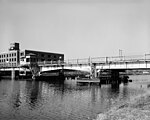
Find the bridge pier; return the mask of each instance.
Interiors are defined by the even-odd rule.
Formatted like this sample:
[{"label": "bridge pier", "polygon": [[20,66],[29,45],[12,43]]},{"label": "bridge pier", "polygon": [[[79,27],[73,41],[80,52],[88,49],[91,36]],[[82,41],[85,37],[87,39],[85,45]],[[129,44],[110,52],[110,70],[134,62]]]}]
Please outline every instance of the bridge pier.
[{"label": "bridge pier", "polygon": [[119,71],[117,70],[111,70],[111,79],[118,79],[119,77]]},{"label": "bridge pier", "polygon": [[101,70],[99,74],[100,82],[102,84],[119,84],[120,83],[120,79],[119,70],[112,70],[108,69],[110,70]]},{"label": "bridge pier", "polygon": [[118,70],[111,70],[111,84],[119,84],[120,81],[119,72]]}]

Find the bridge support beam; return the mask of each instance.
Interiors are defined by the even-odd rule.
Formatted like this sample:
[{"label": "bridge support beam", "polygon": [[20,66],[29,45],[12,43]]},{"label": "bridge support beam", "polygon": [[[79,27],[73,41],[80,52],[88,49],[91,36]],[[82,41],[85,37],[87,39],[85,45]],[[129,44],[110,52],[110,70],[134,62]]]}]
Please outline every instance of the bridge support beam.
[{"label": "bridge support beam", "polygon": [[117,70],[111,70],[111,83],[114,84],[119,84],[120,80],[119,75],[119,71]]},{"label": "bridge support beam", "polygon": [[91,67],[91,74],[92,78],[96,78],[97,76],[96,64],[92,64]]},{"label": "bridge support beam", "polygon": [[115,70],[111,70],[111,79],[113,79],[114,80],[119,78],[119,71]]},{"label": "bridge support beam", "polygon": [[118,89],[119,87],[120,82],[121,83],[120,79],[119,70],[111,70],[111,87],[114,89]]},{"label": "bridge support beam", "polygon": [[119,70],[113,70],[107,69],[109,70],[104,70],[100,71],[99,78],[100,76],[100,81],[103,85],[103,83],[106,84],[119,84],[120,83]]}]

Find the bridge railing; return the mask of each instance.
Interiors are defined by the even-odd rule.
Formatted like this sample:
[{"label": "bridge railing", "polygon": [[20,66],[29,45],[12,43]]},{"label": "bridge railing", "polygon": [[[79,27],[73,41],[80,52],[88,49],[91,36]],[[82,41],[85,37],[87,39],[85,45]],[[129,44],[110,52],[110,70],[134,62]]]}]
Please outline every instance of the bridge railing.
[{"label": "bridge railing", "polygon": [[124,56],[113,56],[111,57],[106,57],[106,63],[119,62],[123,62],[124,60]]},{"label": "bridge railing", "polygon": [[64,64],[64,61],[44,61],[42,62],[37,62],[38,65],[44,65],[42,66],[47,65],[53,65]]},{"label": "bridge railing", "polygon": [[74,65],[77,64],[75,65],[84,64],[89,64],[90,63],[90,59],[88,58],[84,58],[82,59],[69,59],[64,61],[65,64],[68,65]]},{"label": "bridge railing", "polygon": [[64,63],[69,65],[72,64],[77,64],[78,63],[77,59],[67,59],[69,60],[65,60]]},{"label": "bridge railing", "polygon": [[94,63],[106,63],[107,65],[107,63],[122,62],[133,62],[144,61],[142,62],[146,61],[150,61],[150,54],[146,54],[144,55],[137,55],[123,56],[119,56],[105,57],[99,57],[91,58],[91,62]]},{"label": "bridge railing", "polygon": [[138,62],[139,61],[140,62],[144,61],[142,62],[149,61],[150,61],[150,54],[144,54],[146,55],[141,55],[127,56],[125,57],[125,61]]},{"label": "bridge railing", "polygon": [[61,61],[60,60],[56,61],[48,61],[38,62],[38,65],[44,66],[48,66],[63,65],[90,65],[92,63],[107,64],[115,63],[119,62],[117,63],[133,62],[139,62],[137,61],[141,62],[150,61],[150,54],[147,54],[143,55],[136,55],[124,56],[120,56],[104,57],[96,57],[90,58],[76,59],[72,59]]},{"label": "bridge railing", "polygon": [[146,61],[150,61],[150,54],[145,54],[145,59]]},{"label": "bridge railing", "polygon": [[91,58],[91,63],[106,63],[106,61],[107,57],[93,57],[95,58]]},{"label": "bridge railing", "polygon": [[145,56],[143,55],[133,55],[135,56],[131,55],[133,56],[125,56],[125,59],[123,59],[127,62],[133,62],[144,61],[145,60]]}]

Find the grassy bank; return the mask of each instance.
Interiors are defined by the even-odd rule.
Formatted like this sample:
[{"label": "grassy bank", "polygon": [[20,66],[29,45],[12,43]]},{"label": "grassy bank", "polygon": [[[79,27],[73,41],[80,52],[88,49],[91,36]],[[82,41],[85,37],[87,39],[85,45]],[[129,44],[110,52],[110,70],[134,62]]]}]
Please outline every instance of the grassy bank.
[{"label": "grassy bank", "polygon": [[99,114],[96,119],[97,120],[150,120],[150,92],[148,91],[146,91],[145,94],[141,95],[138,96],[128,101],[121,103],[121,102],[117,105],[114,107],[113,107],[108,111],[104,113]]}]

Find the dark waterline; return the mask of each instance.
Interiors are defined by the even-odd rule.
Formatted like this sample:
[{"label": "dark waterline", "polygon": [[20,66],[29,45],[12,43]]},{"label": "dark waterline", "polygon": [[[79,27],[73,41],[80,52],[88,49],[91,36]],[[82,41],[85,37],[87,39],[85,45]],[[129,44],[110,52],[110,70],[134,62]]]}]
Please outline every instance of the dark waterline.
[{"label": "dark waterline", "polygon": [[[0,83],[0,119],[5,120],[43,120],[89,120],[96,118],[97,114],[101,113],[106,111],[117,104],[118,102],[127,100],[134,96],[138,95],[143,93],[146,88],[146,85],[149,84],[150,76],[143,78],[139,78],[139,75],[132,78],[136,80],[126,85],[120,85],[119,87],[108,85],[104,85],[100,86],[96,85],[88,86],[90,85],[77,85],[75,81],[67,81],[63,84],[54,83],[50,83],[42,81],[31,81],[21,80],[23,81],[15,80],[1,80]],[[143,89],[141,89],[141,85],[143,85]],[[148,82],[141,82],[141,81],[147,81]],[[135,82],[139,80],[140,82]]]}]

